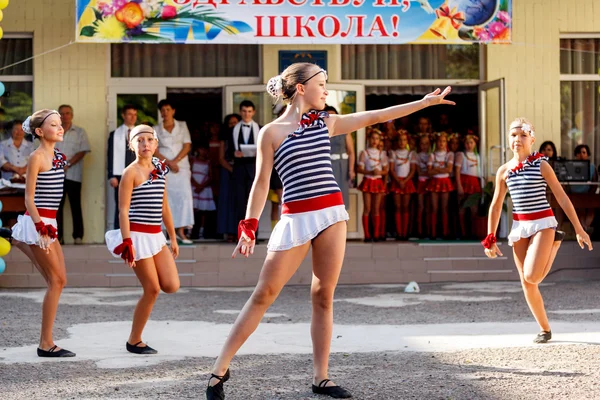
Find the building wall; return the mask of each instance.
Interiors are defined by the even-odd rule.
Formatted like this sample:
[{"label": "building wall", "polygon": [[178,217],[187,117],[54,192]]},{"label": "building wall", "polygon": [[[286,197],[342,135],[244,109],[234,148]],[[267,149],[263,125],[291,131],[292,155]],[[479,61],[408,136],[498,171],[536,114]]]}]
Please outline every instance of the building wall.
[{"label": "building wall", "polygon": [[[504,77],[506,81],[506,111],[507,126],[515,117],[522,116],[528,117],[536,127],[538,145],[545,140],[552,140],[560,151],[560,53],[559,46],[561,33],[600,33],[600,3],[596,0],[573,0],[569,1],[553,0],[513,0],[513,36],[511,45],[487,45],[487,79],[492,80]],[[498,124],[493,124],[488,128],[492,129]],[[490,144],[499,143],[489,139]],[[495,133],[497,139],[497,129]]]},{"label": "building wall", "polygon": [[[107,58],[108,44],[72,44],[67,47],[34,59],[34,109],[55,108],[64,103],[72,105],[74,109],[74,124],[85,128],[88,134],[92,151],[84,158],[84,169],[82,195],[82,206],[84,215],[85,241],[97,243],[104,241],[104,197],[107,112],[106,95],[107,73]],[[5,32],[34,32],[34,56],[69,43],[75,39],[75,0],[55,0],[51,1],[29,0],[12,1],[4,11],[4,18],[0,24]],[[65,211],[64,234],[65,241],[72,242],[72,234],[70,208]]]}]

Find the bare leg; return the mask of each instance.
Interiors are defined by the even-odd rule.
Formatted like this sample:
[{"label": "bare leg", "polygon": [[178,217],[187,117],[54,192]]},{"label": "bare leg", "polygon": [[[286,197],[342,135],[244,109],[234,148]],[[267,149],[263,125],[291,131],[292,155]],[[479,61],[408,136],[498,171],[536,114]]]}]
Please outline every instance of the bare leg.
[{"label": "bare leg", "polygon": [[47,283],[48,276],[45,270],[44,270],[36,259],[31,246],[17,240],[13,239],[12,245],[22,251],[30,260],[43,277]]},{"label": "bare leg", "polygon": [[52,331],[58,307],[59,299],[67,280],[66,275],[66,270],[62,256],[62,248],[56,239],[50,246],[50,251],[49,253],[37,246],[30,246],[33,256],[38,262],[39,268],[44,271],[43,275],[47,284],[47,290],[43,301],[42,310],[42,322],[39,348],[43,350],[48,350],[54,346]]},{"label": "bare leg", "polygon": [[[538,285],[543,277],[537,280],[539,275],[541,277],[547,267],[549,269],[547,265],[556,244],[552,242],[554,237],[554,230],[547,229],[537,233],[532,239],[524,238],[515,243],[513,247],[514,258],[520,277],[526,300],[531,311],[542,331],[550,331],[550,328],[543,301]],[[544,260],[544,264],[535,263],[535,258]],[[538,254],[540,244],[546,247],[546,251],[540,251]],[[541,273],[535,274],[536,268],[543,271]]]},{"label": "bare leg", "polygon": [[[251,296],[244,306],[236,320],[218,357],[212,369],[212,373],[219,376],[223,376],[227,370],[232,359],[239,349],[258,326],[266,311],[275,300],[284,286],[296,271],[309,250],[310,242],[285,251],[273,252],[268,253],[260,275],[258,283]],[[219,382],[213,377],[208,383],[212,386]]]},{"label": "bare leg", "polygon": [[[160,292],[160,285],[156,266],[153,257],[136,261],[136,265],[133,269],[143,288],[143,293],[135,308],[133,317],[131,333],[128,339],[129,344],[134,345],[142,340],[142,332],[149,318],[156,300]],[[140,345],[139,347],[144,347]]]},{"label": "bare leg", "polygon": [[[314,373],[313,382],[316,386],[323,380],[328,378],[328,365],[333,325],[333,301],[334,293],[339,277],[343,263],[346,243],[346,222],[339,222],[321,233],[313,242],[313,275],[311,287],[312,307],[311,335],[313,344],[313,363]],[[331,381],[327,386],[336,386]]]}]

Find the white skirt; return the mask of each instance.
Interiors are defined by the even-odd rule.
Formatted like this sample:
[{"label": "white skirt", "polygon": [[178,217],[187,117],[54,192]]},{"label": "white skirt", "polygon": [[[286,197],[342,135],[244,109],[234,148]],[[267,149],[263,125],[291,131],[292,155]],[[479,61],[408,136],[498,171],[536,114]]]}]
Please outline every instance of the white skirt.
[{"label": "white skirt", "polygon": [[[39,235],[36,229],[32,219],[30,215],[19,215],[16,224],[12,228],[12,238],[18,241],[25,243],[29,245],[39,245]],[[57,228],[57,223],[56,219],[51,218],[41,217],[41,220],[47,225],[51,225]],[[51,239],[51,242],[53,242],[57,239]]]},{"label": "white skirt", "polygon": [[305,243],[315,238],[321,232],[330,226],[338,222],[350,220],[344,205],[335,206],[315,211],[293,214],[282,214],[280,219],[274,228],[270,237],[267,247],[268,251],[280,251],[287,250]]},{"label": "white skirt", "polygon": [[533,220],[526,221],[528,220],[521,221],[513,220],[512,228],[507,238],[508,240],[508,244],[511,246],[516,242],[522,238],[528,238],[532,236],[539,231],[544,229],[553,228],[555,229],[558,225],[557,221],[554,216],[548,217]]},{"label": "white skirt", "polygon": [[[159,253],[166,244],[166,239],[163,233],[147,233],[132,231],[130,233],[135,255],[135,261],[143,259],[150,258]],[[114,253],[113,251],[117,246],[121,244],[123,240],[120,229],[115,230],[106,231],[105,238],[108,249],[114,257],[121,258],[121,256]]]}]

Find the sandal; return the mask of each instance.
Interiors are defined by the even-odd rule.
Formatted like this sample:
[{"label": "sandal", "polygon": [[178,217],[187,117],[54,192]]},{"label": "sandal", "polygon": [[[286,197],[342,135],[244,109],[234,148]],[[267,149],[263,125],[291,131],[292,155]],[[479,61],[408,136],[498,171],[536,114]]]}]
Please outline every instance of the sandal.
[{"label": "sandal", "polygon": [[536,337],[535,336],[534,343],[538,344],[547,343],[552,338],[552,334],[551,331],[541,331]]},{"label": "sandal", "polygon": [[327,395],[333,398],[352,398],[352,394],[348,391],[340,386],[326,386],[330,379],[323,379],[317,386],[313,384],[312,387],[312,392],[316,394],[320,394]]},{"label": "sandal", "polygon": [[225,396],[223,386],[223,384],[229,380],[230,376],[229,367],[226,372],[223,376],[219,376],[211,373],[211,377],[208,379],[210,384],[210,379],[215,378],[219,380],[216,384],[212,386],[208,385],[206,391],[207,400],[224,400]]},{"label": "sandal", "polygon": [[557,241],[561,242],[564,240],[565,236],[566,235],[564,231],[556,230],[555,232],[555,236],[554,240],[555,242]]},{"label": "sandal", "polygon": [[55,345],[52,347],[47,351],[39,348],[37,349],[37,353],[38,357],[47,357],[51,358],[62,357],[74,357],[77,355],[76,354],[70,351],[65,349],[61,349],[57,351],[54,350],[59,346]]},{"label": "sandal", "polygon": [[157,350],[154,349],[147,345],[142,347],[137,346],[143,342],[139,340],[139,342],[133,345],[132,345],[128,342],[126,342],[126,348],[128,352],[136,354],[148,355],[153,354],[158,354]]}]

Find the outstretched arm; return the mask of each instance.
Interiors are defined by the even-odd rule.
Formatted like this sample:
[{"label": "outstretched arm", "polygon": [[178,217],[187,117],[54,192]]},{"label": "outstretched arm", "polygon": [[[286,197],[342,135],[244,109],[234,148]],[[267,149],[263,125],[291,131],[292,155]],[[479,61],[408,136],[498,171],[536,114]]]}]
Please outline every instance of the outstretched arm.
[{"label": "outstretched arm", "polygon": [[589,250],[593,249],[589,236],[582,227],[576,212],[571,202],[557,178],[553,169],[545,160],[541,162],[540,170],[544,178],[561,208],[562,208],[572,224],[575,230],[577,240],[581,248],[584,248],[584,244],[588,246]]},{"label": "outstretched arm", "polygon": [[455,103],[444,98],[452,91],[449,86],[442,91],[438,88],[433,92],[428,94],[421,100],[400,105],[389,107],[384,109],[367,111],[344,115],[331,115],[326,121],[331,136],[333,136],[354,131],[368,126],[403,117],[430,106],[441,104],[455,105]]}]

